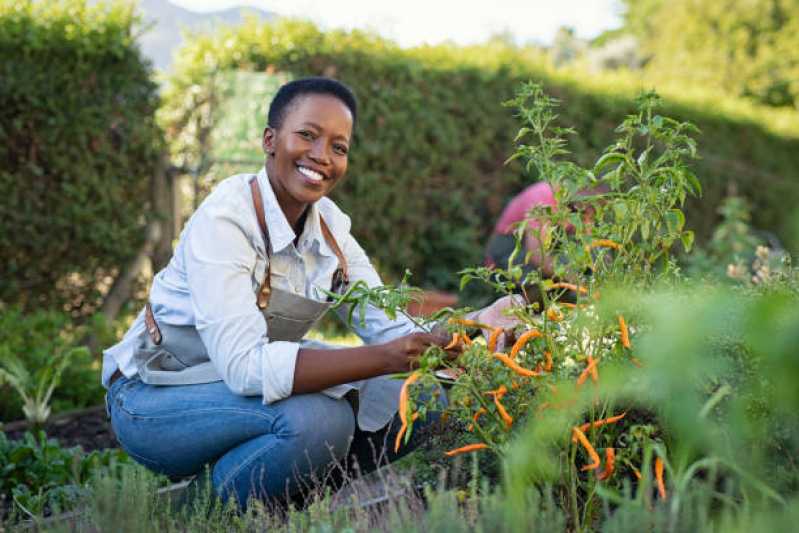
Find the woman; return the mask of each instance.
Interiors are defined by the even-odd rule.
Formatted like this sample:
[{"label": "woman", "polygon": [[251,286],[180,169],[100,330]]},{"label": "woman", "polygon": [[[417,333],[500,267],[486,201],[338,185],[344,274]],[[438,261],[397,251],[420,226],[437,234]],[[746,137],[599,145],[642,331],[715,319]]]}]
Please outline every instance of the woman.
[{"label": "woman", "polygon": [[[353,456],[364,472],[377,467],[375,449],[383,460],[392,460],[412,449],[415,442],[396,453],[384,446],[398,430],[396,407],[400,383],[387,374],[409,371],[411,362],[431,345],[445,343],[447,339],[417,330],[408,319],[389,320],[380,310],[369,308],[364,324],[352,325],[365,344],[361,347],[337,349],[301,339],[330,306],[322,289],[337,291],[360,279],[373,286],[382,282],[350,231],[350,220],[326,196],[344,178],[357,110],[355,97],[347,87],[329,78],[308,78],[281,86],[270,107],[262,144],[266,157],[265,167],[258,175],[237,175],[222,181],[188,221],[169,265],[155,276],[147,305],[120,343],[104,352],[103,374],[112,425],[123,448],[137,461],[158,472],[177,477],[194,474],[211,464],[211,480],[217,495],[245,504],[248,497],[283,497],[298,492],[307,478],[333,463]],[[357,407],[347,400],[357,393]]]}]

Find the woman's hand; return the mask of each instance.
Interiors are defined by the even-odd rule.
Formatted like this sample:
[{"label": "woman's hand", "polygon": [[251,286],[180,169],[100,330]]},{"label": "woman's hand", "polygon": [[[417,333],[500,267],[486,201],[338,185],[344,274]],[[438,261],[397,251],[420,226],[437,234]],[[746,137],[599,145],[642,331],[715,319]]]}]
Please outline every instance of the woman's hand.
[{"label": "woman's hand", "polygon": [[[500,327],[506,330],[517,326],[520,322],[514,317],[509,315],[505,312],[513,307],[525,305],[525,299],[519,295],[509,295],[498,299],[494,303],[475,312],[471,318],[477,322],[490,326],[494,328]],[[504,349],[505,341],[504,333],[499,336],[497,343],[496,350],[501,351]],[[483,330],[482,333],[487,340],[490,335],[491,330]]]},{"label": "woman's hand", "polygon": [[382,345],[388,365],[392,372],[404,372],[408,371],[427,348],[434,345],[444,346],[450,341],[447,337],[431,333],[412,333],[389,342]]}]

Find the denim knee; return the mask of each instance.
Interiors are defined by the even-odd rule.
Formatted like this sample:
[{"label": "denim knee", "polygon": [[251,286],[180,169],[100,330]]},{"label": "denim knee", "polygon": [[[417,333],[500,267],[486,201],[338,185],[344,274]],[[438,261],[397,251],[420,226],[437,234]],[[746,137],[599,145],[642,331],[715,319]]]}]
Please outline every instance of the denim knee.
[{"label": "denim knee", "polygon": [[280,410],[274,421],[274,432],[278,438],[292,441],[297,452],[320,447],[327,449],[337,458],[345,455],[355,428],[355,416],[348,402],[344,400],[337,400],[318,394],[297,395],[288,399],[285,408]]}]

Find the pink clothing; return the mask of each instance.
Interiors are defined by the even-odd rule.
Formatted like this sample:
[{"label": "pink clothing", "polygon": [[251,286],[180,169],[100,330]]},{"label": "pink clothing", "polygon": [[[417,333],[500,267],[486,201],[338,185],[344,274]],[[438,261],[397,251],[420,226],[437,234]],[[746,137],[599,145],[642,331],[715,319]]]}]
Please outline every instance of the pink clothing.
[{"label": "pink clothing", "polygon": [[515,224],[526,218],[528,211],[535,206],[542,205],[547,205],[555,207],[556,203],[553,190],[547,182],[539,182],[528,187],[512,199],[505,208],[494,228],[493,234],[512,234]]}]

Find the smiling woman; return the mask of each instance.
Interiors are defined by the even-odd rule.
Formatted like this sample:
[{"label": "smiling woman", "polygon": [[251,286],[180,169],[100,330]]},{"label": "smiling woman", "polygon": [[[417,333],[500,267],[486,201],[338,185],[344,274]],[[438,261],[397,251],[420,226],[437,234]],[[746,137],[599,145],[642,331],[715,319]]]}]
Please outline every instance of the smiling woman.
[{"label": "smiling woman", "polygon": [[[409,371],[411,362],[432,344],[444,345],[448,340],[421,330],[405,316],[391,319],[375,307],[367,310],[365,320],[352,325],[365,346],[338,349],[303,337],[331,305],[325,291],[340,292],[361,281],[372,287],[383,284],[365,253],[350,233],[350,219],[326,196],[346,175],[349,148],[357,112],[356,98],[346,86],[329,78],[307,78],[282,85],[272,102],[262,144],[266,159],[260,173],[235,175],[221,182],[190,218],[167,267],[155,276],[147,304],[121,342],[104,352],[103,383],[108,389],[108,410],[120,444],[134,459],[156,471],[174,477],[193,475],[210,465],[214,490],[244,506],[249,497],[281,498],[294,496],[312,476],[338,462],[367,472],[410,451],[426,432],[415,431],[409,444],[397,453],[383,445],[394,440],[401,426],[396,409],[402,382],[387,375]],[[441,391],[426,391],[440,398],[442,408],[446,401]],[[336,311],[345,321],[349,310],[343,307]],[[425,424],[438,418],[429,412]]]}]

